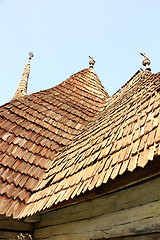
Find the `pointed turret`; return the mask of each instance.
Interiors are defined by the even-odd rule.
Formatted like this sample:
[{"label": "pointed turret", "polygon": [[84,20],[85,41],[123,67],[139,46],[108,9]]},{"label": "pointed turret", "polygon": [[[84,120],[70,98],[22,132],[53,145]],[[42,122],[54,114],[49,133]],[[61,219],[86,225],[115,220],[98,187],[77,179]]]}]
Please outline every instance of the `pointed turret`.
[{"label": "pointed turret", "polygon": [[34,56],[32,52],[29,52],[29,56],[28,61],[24,69],[19,85],[16,91],[12,100],[17,99],[26,95],[27,93],[28,82],[30,71],[30,62],[33,57]]}]

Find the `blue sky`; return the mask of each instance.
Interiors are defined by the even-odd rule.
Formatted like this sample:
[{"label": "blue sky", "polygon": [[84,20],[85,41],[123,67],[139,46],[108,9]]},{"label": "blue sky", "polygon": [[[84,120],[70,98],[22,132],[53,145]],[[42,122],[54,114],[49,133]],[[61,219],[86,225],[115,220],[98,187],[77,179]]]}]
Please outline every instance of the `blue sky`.
[{"label": "blue sky", "polygon": [[23,69],[27,61],[29,51],[33,51],[35,55],[31,63],[31,71],[28,92],[29,94],[35,92],[55,86],[73,74],[83,69],[88,67],[89,55],[94,56],[96,61],[95,70],[109,94],[111,95],[115,92],[141,67],[142,58],[139,53],[146,52],[151,61],[152,72],[160,72],[160,0],[154,0],[72,0],[0,0],[0,82],[0,105],[8,102],[12,98],[20,80]]}]

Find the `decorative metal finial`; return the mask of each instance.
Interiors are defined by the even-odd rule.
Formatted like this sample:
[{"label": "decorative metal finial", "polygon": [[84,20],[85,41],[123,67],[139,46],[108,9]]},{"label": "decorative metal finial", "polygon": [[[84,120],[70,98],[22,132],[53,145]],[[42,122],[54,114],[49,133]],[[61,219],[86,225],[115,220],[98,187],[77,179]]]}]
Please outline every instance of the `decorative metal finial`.
[{"label": "decorative metal finial", "polygon": [[88,57],[92,60],[89,61],[89,67],[92,68],[93,68],[96,62],[93,56],[92,57],[90,56]]},{"label": "decorative metal finial", "polygon": [[144,57],[144,61],[143,59],[142,63],[144,67],[145,65],[146,69],[150,70],[149,66],[151,63],[151,62],[148,57],[147,57],[145,53],[139,53]]},{"label": "decorative metal finial", "polygon": [[29,52],[29,62],[34,56],[33,52]]}]

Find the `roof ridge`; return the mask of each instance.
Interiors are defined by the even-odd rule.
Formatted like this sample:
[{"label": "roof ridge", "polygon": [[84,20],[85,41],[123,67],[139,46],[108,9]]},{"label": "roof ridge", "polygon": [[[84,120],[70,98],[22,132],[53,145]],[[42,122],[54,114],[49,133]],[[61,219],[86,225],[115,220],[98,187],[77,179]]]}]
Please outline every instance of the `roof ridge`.
[{"label": "roof ridge", "polygon": [[[90,80],[94,80],[95,82],[96,83],[95,85],[97,89],[100,93],[101,92],[104,98],[108,98],[109,96],[109,95],[106,90],[99,78],[97,74],[93,71],[95,70],[91,68],[86,68],[84,69],[79,71],[71,75],[63,81],[50,88],[38,91],[25,96],[25,98],[27,97],[31,98],[30,97],[37,95],[41,95],[41,94],[46,92],[51,91],[64,84],[70,82],[68,83],[73,83],[74,86],[74,81],[72,80],[78,80],[74,77],[80,77],[81,74],[82,76],[87,73],[89,74],[85,77],[88,78],[90,78],[89,84],[87,78],[86,82],[84,78],[78,79],[79,82],[79,86],[82,86],[82,84],[88,87],[85,89],[89,90],[87,91],[93,95],[96,93],[90,89],[90,92],[88,86],[89,86],[94,82]],[[24,100],[22,99],[21,99],[22,101]],[[93,78],[94,75],[94,79]],[[83,84],[84,83],[86,84]]]},{"label": "roof ridge", "polygon": [[134,77],[140,73],[142,72],[139,70],[137,70],[137,72],[133,74],[133,75],[125,84],[120,87],[120,89],[119,89],[110,97],[112,97],[118,93],[118,92],[122,90],[121,89],[123,89]]}]

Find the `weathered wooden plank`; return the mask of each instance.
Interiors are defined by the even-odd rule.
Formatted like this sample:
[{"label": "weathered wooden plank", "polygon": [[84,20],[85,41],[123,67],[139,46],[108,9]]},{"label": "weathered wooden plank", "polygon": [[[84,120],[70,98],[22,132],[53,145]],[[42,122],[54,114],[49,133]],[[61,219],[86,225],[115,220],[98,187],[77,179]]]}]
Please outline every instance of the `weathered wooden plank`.
[{"label": "weathered wooden plank", "polygon": [[40,221],[41,217],[41,215],[34,215],[32,216],[26,217],[24,220],[24,222],[29,223],[35,223]]},{"label": "weathered wooden plank", "polygon": [[[141,167],[136,168],[134,172],[129,172],[128,170],[125,174],[117,176],[115,180],[109,180],[107,184],[102,184],[101,186],[90,191],[86,191],[85,193],[81,195],[81,194],[73,199],[69,199],[68,201],[61,202],[56,205],[53,205],[50,209],[50,211],[56,210],[69,206],[84,202],[95,198],[98,196],[100,196],[118,191],[123,189],[127,187],[133,186],[134,184],[138,184],[143,181],[146,181],[154,177],[160,176],[160,157],[155,157],[154,161],[148,162],[143,171]],[[48,212],[48,209],[44,209],[43,213]]]},{"label": "weathered wooden plank", "polygon": [[[126,237],[114,238],[108,240],[156,240],[160,239],[160,233],[155,233],[153,234],[140,235],[136,236],[128,236]],[[96,239],[99,240],[104,240],[102,239]]]},{"label": "weathered wooden plank", "polygon": [[123,190],[119,190],[119,191],[84,202],[63,208],[52,212],[46,213],[41,216],[41,221],[36,224],[36,228],[39,228],[47,226],[54,225],[76,221],[90,218],[98,216],[105,214],[109,214],[120,210],[130,208],[136,206],[143,205],[155,201],[160,200],[160,179],[159,177],[149,181],[141,183],[141,184],[130,187]]},{"label": "weathered wooden plank", "polygon": [[[121,237],[115,238],[108,238],[108,240],[159,240],[160,238],[160,233],[156,233],[152,234],[149,234],[134,236]],[[58,237],[58,236],[53,238],[53,237],[46,238],[46,240],[67,240],[65,239],[70,240],[79,240],[84,238],[76,238],[73,234],[71,237],[70,235],[67,239],[66,236],[64,236]],[[96,238],[98,239],[94,239],[97,240],[104,240],[107,238]],[[91,240],[93,240],[92,238]]]},{"label": "weathered wooden plank", "polygon": [[146,234],[152,233],[156,233],[160,232],[160,201],[157,201],[140,206],[134,207],[103,215],[97,217],[93,217],[85,220],[81,220],[63,224],[58,224],[60,225],[45,227],[47,228],[36,229],[34,235],[34,239],[45,239],[43,238],[49,239],[60,240],[58,239],[65,240],[70,240],[74,239],[75,240],[106,239],[120,237]]},{"label": "weathered wooden plank", "polygon": [[11,240],[16,240],[20,239],[27,240],[31,240],[32,238],[30,234],[27,234],[19,232],[5,231],[0,231],[0,240],[4,239]]},{"label": "weathered wooden plank", "polygon": [[10,217],[0,216],[0,229],[11,230],[12,232],[12,230],[16,231],[31,232],[33,231],[33,227],[34,225],[30,223],[26,223],[22,220],[18,220],[14,219],[14,220]]}]

